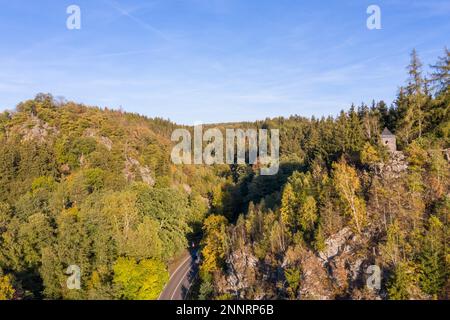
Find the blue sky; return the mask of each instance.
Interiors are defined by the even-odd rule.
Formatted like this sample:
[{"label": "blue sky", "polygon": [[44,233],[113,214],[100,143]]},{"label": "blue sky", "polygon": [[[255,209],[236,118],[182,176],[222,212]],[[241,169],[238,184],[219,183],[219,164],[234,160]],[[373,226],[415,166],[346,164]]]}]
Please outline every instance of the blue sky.
[{"label": "blue sky", "polygon": [[[285,0],[71,0],[22,0],[10,1],[0,0],[0,109],[12,109],[20,101],[31,98],[38,92],[47,92],[89,105],[122,109],[151,116],[160,116],[180,123],[240,121],[295,114],[309,116],[334,115],[351,104],[383,99],[390,104],[406,77],[405,69],[412,49],[417,49],[425,65],[433,63],[446,46],[450,46],[450,0],[409,0],[373,1],[355,0],[315,1]],[[81,9],[82,30],[67,30],[66,25],[66,7],[76,3]],[[367,8],[372,3],[381,7],[382,30],[366,29]]]}]

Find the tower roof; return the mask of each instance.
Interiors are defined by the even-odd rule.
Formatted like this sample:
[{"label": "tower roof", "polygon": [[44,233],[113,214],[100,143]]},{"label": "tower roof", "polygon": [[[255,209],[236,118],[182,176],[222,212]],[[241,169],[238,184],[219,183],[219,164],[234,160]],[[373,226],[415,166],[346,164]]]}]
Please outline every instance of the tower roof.
[{"label": "tower roof", "polygon": [[389,128],[384,128],[384,129],[381,135],[383,137],[395,137],[395,135],[391,133],[388,129]]}]

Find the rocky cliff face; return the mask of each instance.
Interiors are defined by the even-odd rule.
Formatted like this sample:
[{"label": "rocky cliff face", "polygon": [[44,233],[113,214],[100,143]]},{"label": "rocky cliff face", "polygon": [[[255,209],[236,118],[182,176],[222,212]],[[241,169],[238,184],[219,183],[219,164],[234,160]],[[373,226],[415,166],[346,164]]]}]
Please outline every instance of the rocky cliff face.
[{"label": "rocky cliff face", "polygon": [[136,180],[137,176],[141,177],[142,181],[150,186],[154,186],[155,185],[155,181],[153,177],[152,176],[150,168],[147,166],[142,166],[139,162],[139,161],[133,158],[129,157],[127,157],[125,162],[125,166],[123,172],[124,176],[127,181],[132,181]]},{"label": "rocky cliff face", "polygon": [[244,299],[252,285],[257,280],[258,266],[258,260],[247,247],[241,247],[241,248],[231,253],[226,261],[227,269],[224,279],[223,277],[221,285],[227,290],[224,290],[238,296],[239,298]]},{"label": "rocky cliff face", "polygon": [[388,161],[380,163],[376,165],[376,172],[381,176],[388,178],[398,178],[402,172],[406,171],[408,167],[404,154],[400,151],[396,151],[391,153]]},{"label": "rocky cliff face", "polygon": [[47,141],[50,136],[56,136],[59,132],[56,128],[51,126],[37,117],[33,115],[31,115],[28,120],[19,127],[18,130],[19,135],[22,137],[22,142],[28,142],[33,141],[41,144]]},{"label": "rocky cliff face", "polygon": [[[357,236],[350,228],[346,227],[325,241],[326,247],[323,251],[317,252],[302,246],[296,246],[288,249],[281,263],[276,268],[269,260],[261,261],[257,259],[248,247],[244,247],[231,253],[226,262],[226,272],[217,283],[222,293],[228,293],[243,299],[270,299],[274,297],[321,300],[340,299],[382,299],[385,294],[372,286],[367,285],[368,278],[371,274],[369,266],[373,265],[376,257],[374,250],[368,249],[373,235],[369,232]],[[286,289],[287,283],[284,273],[288,269],[297,268],[302,274],[296,291],[293,296],[288,294]]]}]

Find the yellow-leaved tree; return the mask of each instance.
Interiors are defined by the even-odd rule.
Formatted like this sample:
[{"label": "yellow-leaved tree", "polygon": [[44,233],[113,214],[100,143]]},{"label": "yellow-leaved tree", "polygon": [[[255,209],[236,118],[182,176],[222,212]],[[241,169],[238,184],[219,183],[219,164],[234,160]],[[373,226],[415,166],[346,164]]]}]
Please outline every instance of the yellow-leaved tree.
[{"label": "yellow-leaved tree", "polygon": [[295,225],[295,208],[296,198],[291,184],[288,182],[285,187],[282,194],[282,199],[281,203],[282,203],[280,210],[281,216],[281,222],[290,230],[294,229]]},{"label": "yellow-leaved tree", "polygon": [[217,215],[210,215],[205,221],[203,226],[204,236],[202,243],[203,247],[202,253],[203,261],[201,269],[202,273],[213,272],[219,270],[225,257],[228,243],[227,238],[228,240],[226,229],[228,222],[225,217]]},{"label": "yellow-leaved tree", "polygon": [[11,276],[7,275],[3,276],[0,276],[0,300],[12,300],[14,296],[15,292],[15,291],[12,285],[12,281]]},{"label": "yellow-leaved tree", "polygon": [[120,257],[116,262],[113,268],[114,272],[114,283],[119,293],[119,298],[127,300],[156,300],[159,296],[163,289],[165,284],[169,279],[169,275],[166,267],[164,263],[155,259],[146,259],[142,260],[138,263],[135,259]]},{"label": "yellow-leaved tree", "polygon": [[344,212],[351,217],[351,224],[357,232],[361,232],[362,228],[366,225],[367,219],[364,199],[358,195],[361,190],[360,180],[355,169],[347,164],[345,160],[342,160],[336,163],[333,163],[333,184],[341,202],[344,208]]}]

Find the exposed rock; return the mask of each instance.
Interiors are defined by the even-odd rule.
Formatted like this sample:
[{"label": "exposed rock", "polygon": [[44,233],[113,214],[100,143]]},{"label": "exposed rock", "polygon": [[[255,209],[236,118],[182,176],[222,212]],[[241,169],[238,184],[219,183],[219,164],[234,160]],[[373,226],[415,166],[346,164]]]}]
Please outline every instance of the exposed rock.
[{"label": "exposed rock", "polygon": [[62,164],[60,167],[60,169],[61,173],[65,174],[69,174],[70,172],[70,166],[67,164]]},{"label": "exposed rock", "polygon": [[152,178],[150,169],[146,166],[139,166],[139,169],[142,181],[150,186],[154,186],[155,182],[156,181]]},{"label": "exposed rock", "polygon": [[25,142],[34,141],[40,143],[44,143],[50,135],[54,134],[58,134],[58,130],[56,128],[51,126],[37,117],[32,115],[30,121],[22,126],[19,131],[22,136],[22,141]]},{"label": "exposed rock", "polygon": [[352,232],[349,227],[345,227],[340,231],[336,234],[332,236],[325,241],[326,248],[323,252],[319,252],[319,256],[323,261],[324,263],[338,254],[347,240],[352,236]]},{"label": "exposed rock", "polygon": [[81,167],[83,167],[86,163],[86,159],[83,153],[80,157],[79,162]]},{"label": "exposed rock", "polygon": [[448,149],[444,149],[443,152],[445,157],[449,164],[450,162],[450,148],[446,148]]},{"label": "exposed rock", "polygon": [[[377,292],[367,288],[365,284],[366,277],[365,272],[368,266],[373,264],[369,262],[372,256],[372,251],[366,249],[371,237],[370,233],[358,235],[354,234],[349,227],[345,227],[336,234],[328,238],[325,242],[327,247],[324,251],[318,254],[322,264],[326,271],[329,281],[331,281],[335,297],[346,298],[353,297],[353,292],[360,292],[356,295],[362,299],[366,296],[380,298],[381,292]],[[313,272],[323,272],[316,267]]]},{"label": "exposed rock", "polygon": [[[275,256],[267,255],[263,261],[258,260],[253,254],[250,247],[243,246],[229,254],[226,263],[226,271],[216,282],[222,293],[229,293],[238,298],[251,299],[268,299],[281,296],[305,299],[325,300],[341,298],[350,299],[382,299],[385,292],[372,289],[366,286],[367,276],[365,272],[369,266],[373,264],[375,252],[368,249],[372,233],[355,234],[348,226],[336,233],[325,241],[327,248],[322,252],[317,253],[312,249],[304,245],[297,245],[289,247],[280,263]],[[295,268],[301,271],[301,277],[297,291],[293,295],[287,289],[287,282],[285,276],[285,270]],[[264,287],[264,283],[277,284],[269,288]]]},{"label": "exposed rock", "polygon": [[110,151],[112,150],[113,143],[112,140],[107,137],[99,135],[97,130],[93,129],[89,128],[91,129],[87,129],[84,131],[84,135],[87,137],[91,137],[96,139],[96,141],[104,146]]},{"label": "exposed rock", "polygon": [[192,189],[188,184],[184,184],[182,185],[183,189],[187,192],[186,193],[190,194],[192,193]]},{"label": "exposed rock", "polygon": [[153,186],[155,185],[155,181],[151,174],[151,169],[146,166],[141,166],[138,160],[135,159],[130,157],[127,157],[125,163],[125,167],[123,171],[125,179],[128,181],[135,181],[137,177],[137,174],[139,174],[143,182],[149,185],[149,186]]},{"label": "exposed rock", "polygon": [[113,142],[107,137],[101,136],[99,139],[100,143],[103,145],[110,151],[112,150]]},{"label": "exposed rock", "polygon": [[336,256],[335,258],[328,262],[329,277],[332,282],[336,292],[340,296],[344,295],[346,291],[347,292],[349,288],[349,284],[348,280],[349,276],[347,267],[346,263],[349,258],[348,256]]},{"label": "exposed rock", "polygon": [[385,163],[381,163],[377,164],[376,169],[377,173],[381,176],[385,178],[398,178],[402,172],[406,171],[408,167],[404,154],[400,151],[397,151],[390,153],[390,159]]},{"label": "exposed rock", "polygon": [[224,292],[229,292],[236,295],[241,298],[245,298],[246,289],[250,288],[252,284],[256,282],[256,272],[258,263],[258,259],[253,255],[247,247],[241,247],[241,248],[231,253],[226,260],[227,270],[225,277],[222,281],[221,286]]},{"label": "exposed rock", "polygon": [[361,275],[361,270],[364,260],[360,258],[357,258],[352,265],[351,264],[349,268],[350,274],[350,280],[353,282],[357,281],[358,279]]},{"label": "exposed rock", "polygon": [[307,299],[324,300],[333,299],[334,295],[327,271],[319,257],[309,250],[304,250],[301,256],[301,267],[303,271],[302,275],[302,279],[300,283],[300,299]]}]

